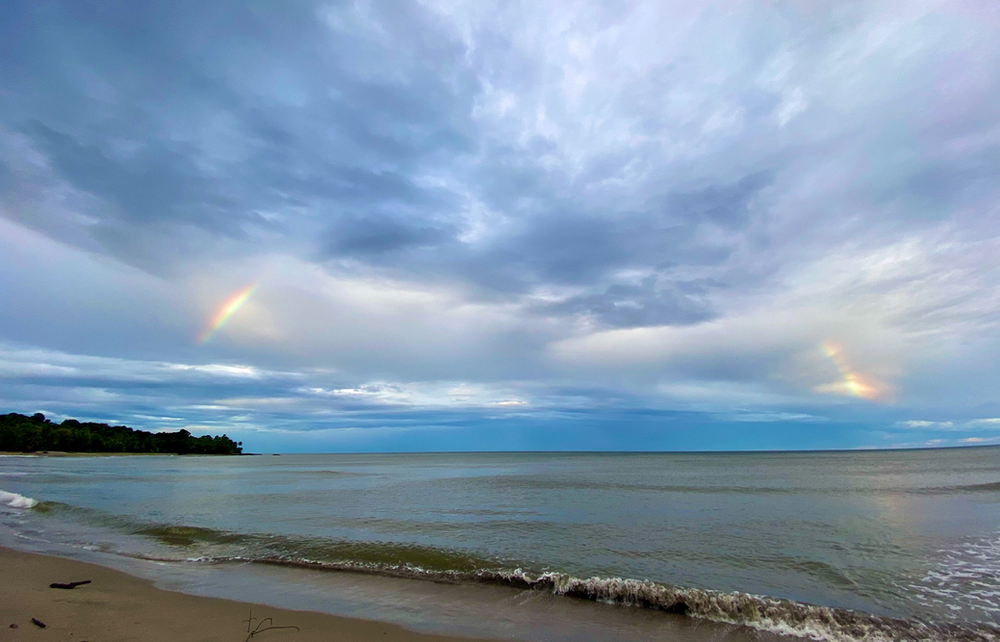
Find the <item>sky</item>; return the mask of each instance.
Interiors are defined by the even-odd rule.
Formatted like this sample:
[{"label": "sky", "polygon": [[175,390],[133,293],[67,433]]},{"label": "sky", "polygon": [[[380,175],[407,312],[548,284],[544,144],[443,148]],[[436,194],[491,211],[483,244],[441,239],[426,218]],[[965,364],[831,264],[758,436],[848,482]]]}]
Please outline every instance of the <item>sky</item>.
[{"label": "sky", "polygon": [[703,450],[914,447],[1000,443],[1000,5],[992,0],[820,2],[437,1],[335,2],[241,0],[148,2],[7,0],[0,15],[0,411],[113,422],[144,429],[229,434],[251,451],[581,450]]}]

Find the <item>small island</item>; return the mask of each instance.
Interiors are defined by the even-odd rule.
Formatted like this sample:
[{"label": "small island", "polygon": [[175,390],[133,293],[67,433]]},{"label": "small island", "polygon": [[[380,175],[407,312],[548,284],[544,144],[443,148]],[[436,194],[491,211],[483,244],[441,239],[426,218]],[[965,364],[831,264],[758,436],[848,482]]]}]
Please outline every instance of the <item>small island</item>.
[{"label": "small island", "polygon": [[0,415],[0,452],[17,452],[22,453],[47,451],[85,453],[117,453],[235,455],[242,454],[242,442],[235,442],[225,435],[196,437],[186,430],[155,433],[133,429],[123,425],[118,426],[67,419],[60,423],[53,423],[40,412],[30,416],[14,413]]}]

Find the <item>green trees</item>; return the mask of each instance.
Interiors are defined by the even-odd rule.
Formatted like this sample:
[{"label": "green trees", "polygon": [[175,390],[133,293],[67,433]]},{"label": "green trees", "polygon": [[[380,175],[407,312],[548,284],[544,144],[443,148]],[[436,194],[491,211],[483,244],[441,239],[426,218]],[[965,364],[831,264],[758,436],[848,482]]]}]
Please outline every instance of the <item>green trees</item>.
[{"label": "green trees", "polygon": [[0,416],[0,451],[17,452],[54,451],[77,452],[191,454],[233,455],[242,453],[242,442],[235,442],[225,435],[194,437],[186,430],[170,433],[152,433],[123,426],[112,426],[96,423],[84,423],[70,418],[56,425],[39,412],[32,416],[11,413]]}]

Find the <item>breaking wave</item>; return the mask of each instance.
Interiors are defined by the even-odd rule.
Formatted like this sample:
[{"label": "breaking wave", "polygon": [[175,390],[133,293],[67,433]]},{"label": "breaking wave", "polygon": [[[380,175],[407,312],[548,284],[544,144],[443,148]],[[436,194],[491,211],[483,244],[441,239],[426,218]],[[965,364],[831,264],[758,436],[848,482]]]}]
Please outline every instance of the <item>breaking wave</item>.
[{"label": "breaking wave", "polygon": [[39,504],[36,500],[18,494],[0,490],[0,506],[5,506],[15,508],[31,508]]},{"label": "breaking wave", "polygon": [[[474,571],[434,571],[411,565],[379,565],[356,561],[324,562],[301,558],[232,556],[228,557],[203,557],[184,560],[189,563],[210,564],[246,563],[324,571],[365,573],[397,578],[454,583],[481,583],[530,590],[548,591],[556,595],[648,609],[721,623],[739,625],[762,631],[826,642],[997,642],[1000,638],[1000,629],[984,624],[935,623],[879,616],[841,608],[823,606],[739,592],[724,592],[667,585],[645,580],[594,577],[582,578],[555,572],[533,573],[517,569],[482,569]],[[178,561],[137,555],[141,559],[163,562]]]},{"label": "breaking wave", "polygon": [[175,558],[123,553],[129,556],[163,562],[209,564],[247,563],[322,571],[354,572],[400,578],[453,583],[479,583],[529,590],[546,591],[556,595],[648,609],[826,642],[1000,642],[1000,629],[987,624],[924,621],[880,616],[861,612],[739,592],[725,592],[677,586],[645,580],[610,577],[579,577],[566,573],[530,569],[528,564],[443,548],[397,543],[351,541],[257,533],[241,533],[193,526],[149,523],[54,502],[43,502],[34,509],[42,512],[67,511],[81,518],[166,544],[179,554]]}]

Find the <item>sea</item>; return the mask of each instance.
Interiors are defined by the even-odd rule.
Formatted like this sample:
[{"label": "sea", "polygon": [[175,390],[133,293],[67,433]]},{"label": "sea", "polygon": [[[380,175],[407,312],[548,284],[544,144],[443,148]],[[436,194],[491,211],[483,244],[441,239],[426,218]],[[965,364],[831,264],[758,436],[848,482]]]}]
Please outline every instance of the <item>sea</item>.
[{"label": "sea", "polygon": [[167,589],[392,622],[422,631],[524,641],[682,640],[1000,641],[1000,447],[894,451],[710,453],[543,453],[311,454],[216,457],[189,456],[0,457],[0,545],[94,562],[146,577]]}]

